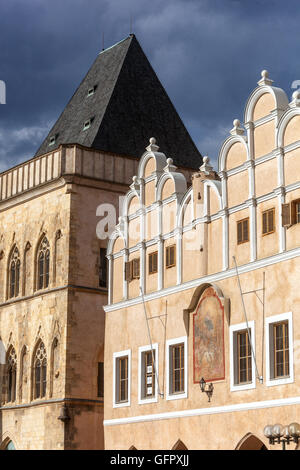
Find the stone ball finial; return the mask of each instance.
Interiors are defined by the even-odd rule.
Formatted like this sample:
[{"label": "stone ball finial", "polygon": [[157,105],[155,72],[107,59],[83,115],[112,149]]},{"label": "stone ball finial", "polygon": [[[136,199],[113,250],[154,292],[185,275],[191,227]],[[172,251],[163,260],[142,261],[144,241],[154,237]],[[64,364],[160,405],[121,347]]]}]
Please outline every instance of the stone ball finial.
[{"label": "stone ball finial", "polygon": [[262,70],[261,73],[262,78],[268,78],[269,76],[269,72],[266,70]]},{"label": "stone ball finial", "polygon": [[294,100],[299,100],[300,98],[300,90],[297,90],[293,92],[292,97]]},{"label": "stone ball finial", "polygon": [[153,137],[152,136],[149,140],[149,142],[151,145],[155,145],[156,143],[156,139]]},{"label": "stone ball finial", "polygon": [[167,164],[169,165],[173,165],[173,159],[171,158],[167,158]]},{"label": "stone ball finial", "polygon": [[240,125],[240,120],[238,119],[234,119],[233,123],[234,127],[238,128]]},{"label": "stone ball finial", "polygon": [[133,183],[136,183],[137,179],[137,177],[135,174],[132,178]]},{"label": "stone ball finial", "polygon": [[203,159],[203,163],[205,164],[209,163],[210,160],[208,156],[204,156]]}]

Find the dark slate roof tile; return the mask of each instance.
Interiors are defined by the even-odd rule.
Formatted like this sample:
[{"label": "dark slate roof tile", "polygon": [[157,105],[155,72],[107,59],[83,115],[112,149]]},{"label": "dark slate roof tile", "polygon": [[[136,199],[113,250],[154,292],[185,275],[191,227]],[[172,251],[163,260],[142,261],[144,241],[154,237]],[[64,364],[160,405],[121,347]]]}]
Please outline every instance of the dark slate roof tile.
[{"label": "dark slate roof tile", "polygon": [[[110,48],[103,51],[98,56],[51,131],[38,150],[36,156],[46,153],[57,148],[60,144],[77,143],[87,147],[123,155],[127,155],[139,158],[143,153],[150,137],[156,137],[161,150],[168,157],[172,157],[176,165],[191,168],[198,168],[202,161],[202,157],[191,138],[163,87],[134,35],[129,37]],[[83,130],[84,123],[93,117],[93,122],[87,130]],[[58,135],[54,145],[48,146],[52,135]],[[94,95],[88,96],[88,90],[97,85]]]}]

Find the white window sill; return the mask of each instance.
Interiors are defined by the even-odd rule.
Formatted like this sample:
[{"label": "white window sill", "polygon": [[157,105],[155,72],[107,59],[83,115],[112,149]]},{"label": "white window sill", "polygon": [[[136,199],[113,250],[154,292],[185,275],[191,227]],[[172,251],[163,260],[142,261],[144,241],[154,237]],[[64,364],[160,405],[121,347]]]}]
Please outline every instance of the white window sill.
[{"label": "white window sill", "polygon": [[283,385],[288,384],[294,383],[294,381],[293,377],[285,377],[283,378],[267,379],[266,384],[268,387],[275,386]]}]

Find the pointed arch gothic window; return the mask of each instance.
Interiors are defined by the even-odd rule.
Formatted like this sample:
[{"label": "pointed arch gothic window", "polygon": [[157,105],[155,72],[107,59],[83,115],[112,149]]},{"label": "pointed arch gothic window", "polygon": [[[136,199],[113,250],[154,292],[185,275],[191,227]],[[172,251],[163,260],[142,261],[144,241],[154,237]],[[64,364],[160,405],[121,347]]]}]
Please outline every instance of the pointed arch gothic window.
[{"label": "pointed arch gothic window", "polygon": [[34,386],[33,394],[35,399],[45,397],[46,393],[47,379],[47,359],[46,350],[43,342],[40,342],[36,350],[33,367],[34,378],[33,382]]},{"label": "pointed arch gothic window", "polygon": [[8,379],[7,388],[7,401],[10,402],[14,402],[16,399],[16,381],[17,363],[17,359],[16,352],[14,348],[15,347],[11,347],[8,352],[7,361],[7,381]]},{"label": "pointed arch gothic window", "polygon": [[38,249],[37,260],[37,270],[38,274],[37,279],[37,289],[39,290],[47,288],[49,286],[50,256],[50,246],[48,240],[46,236],[44,236],[40,244]]},{"label": "pointed arch gothic window", "polygon": [[12,251],[9,263],[9,298],[13,298],[18,296],[19,294],[20,280],[20,258],[19,251],[17,247],[14,247],[13,251]]}]

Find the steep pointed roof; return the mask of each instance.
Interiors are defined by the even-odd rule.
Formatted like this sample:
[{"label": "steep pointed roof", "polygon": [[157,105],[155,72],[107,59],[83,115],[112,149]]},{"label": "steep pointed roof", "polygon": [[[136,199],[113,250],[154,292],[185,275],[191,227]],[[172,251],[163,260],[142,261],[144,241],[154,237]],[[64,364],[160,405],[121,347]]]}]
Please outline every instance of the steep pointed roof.
[{"label": "steep pointed roof", "polygon": [[[140,157],[150,137],[154,136],[158,141],[161,151],[173,159],[176,165],[191,168],[198,168],[202,162],[202,158],[173,105],[134,35],[129,37],[100,53],[66,107],[35,155],[38,156],[49,152],[64,144],[80,144],[86,147],[133,157]],[[55,141],[50,141],[55,135]]]}]

